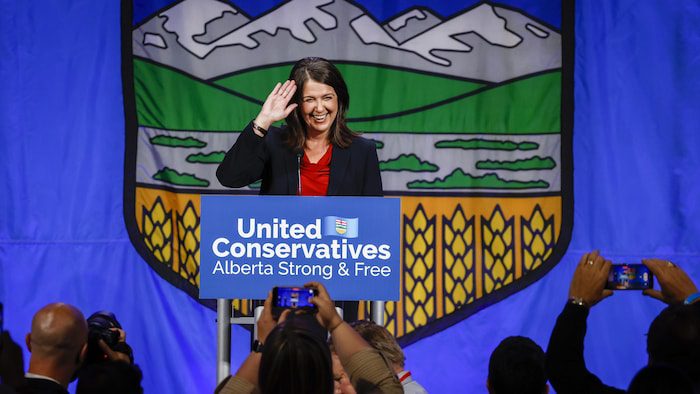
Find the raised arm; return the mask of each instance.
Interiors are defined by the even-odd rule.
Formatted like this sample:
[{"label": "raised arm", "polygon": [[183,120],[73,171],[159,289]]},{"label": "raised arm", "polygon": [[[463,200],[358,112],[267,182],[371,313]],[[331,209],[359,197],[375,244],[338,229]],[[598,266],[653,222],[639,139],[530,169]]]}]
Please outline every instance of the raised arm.
[{"label": "raised arm", "polygon": [[349,375],[354,387],[367,385],[376,388],[380,392],[387,394],[396,393],[403,393],[403,388],[384,357],[367,343],[353,328],[338,315],[333,302],[325,288],[320,282],[311,282],[304,285],[317,290],[318,294],[312,298],[312,302],[318,307],[317,320],[331,333],[331,337],[335,351]]},{"label": "raised arm", "polygon": [[[258,392],[259,383],[258,379],[262,353],[258,351],[252,351],[241,365],[234,376],[231,376],[222,382],[215,390],[215,394],[241,394]],[[268,336],[277,324],[272,313],[272,292],[268,292],[268,295],[264,303],[262,314],[258,322],[258,338],[259,342],[264,344]],[[289,312],[287,309],[280,317],[280,322],[284,320]]]},{"label": "raised arm", "polygon": [[583,255],[575,271],[569,290],[569,299],[562,312],[559,316],[551,335],[547,351],[547,373],[551,384],[556,391],[562,393],[623,393],[624,391],[605,385],[593,374],[586,367],[584,357],[584,340],[586,332],[586,321],[590,308],[606,297],[612,295],[612,291],[604,288],[612,263],[600,256],[598,252],[594,251]]},{"label": "raised arm", "polygon": [[262,177],[269,154],[264,142],[268,130],[273,123],[285,119],[298,105],[294,103],[289,105],[289,102],[294,95],[296,88],[294,81],[287,81],[283,84],[278,83],[267,97],[259,113],[253,121],[247,125],[234,144],[226,154],[222,162],[217,169],[216,175],[221,184],[228,187],[241,187],[246,186]]},{"label": "raised arm", "polygon": [[283,83],[277,83],[274,88],[268,96],[254,122],[257,127],[254,127],[256,134],[260,137],[264,137],[265,132],[273,123],[284,119],[297,107],[296,103],[289,104],[297,88],[294,80],[288,80]]}]

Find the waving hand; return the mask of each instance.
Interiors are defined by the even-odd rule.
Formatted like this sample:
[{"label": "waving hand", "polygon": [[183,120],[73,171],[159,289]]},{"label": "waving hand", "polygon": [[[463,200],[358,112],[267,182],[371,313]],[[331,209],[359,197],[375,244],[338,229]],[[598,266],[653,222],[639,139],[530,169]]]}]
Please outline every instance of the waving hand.
[{"label": "waving hand", "polygon": [[283,83],[277,83],[272,91],[268,96],[265,101],[260,112],[254,121],[256,125],[264,129],[268,129],[271,124],[285,118],[297,107],[296,103],[288,104],[296,92],[297,86],[293,80],[288,80]]}]

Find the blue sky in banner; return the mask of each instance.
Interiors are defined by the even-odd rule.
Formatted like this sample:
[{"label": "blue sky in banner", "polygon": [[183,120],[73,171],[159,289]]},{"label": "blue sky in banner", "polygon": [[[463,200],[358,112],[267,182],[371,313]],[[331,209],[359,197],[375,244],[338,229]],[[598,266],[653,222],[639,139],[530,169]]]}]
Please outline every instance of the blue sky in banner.
[{"label": "blue sky in banner", "polygon": [[[477,0],[449,1],[436,1],[426,0],[410,1],[406,0],[392,1],[360,0],[355,2],[363,7],[377,19],[381,21],[392,17],[404,10],[417,6],[427,7],[444,17],[448,17],[462,10],[482,2]],[[561,12],[561,0],[512,0],[508,1],[499,1],[494,3],[507,5],[524,10],[529,14],[555,27],[560,28]],[[172,0],[134,0],[134,23],[141,22],[160,9],[172,3]],[[258,0],[254,1],[228,1],[251,16],[256,17],[279,4],[280,0]]]}]

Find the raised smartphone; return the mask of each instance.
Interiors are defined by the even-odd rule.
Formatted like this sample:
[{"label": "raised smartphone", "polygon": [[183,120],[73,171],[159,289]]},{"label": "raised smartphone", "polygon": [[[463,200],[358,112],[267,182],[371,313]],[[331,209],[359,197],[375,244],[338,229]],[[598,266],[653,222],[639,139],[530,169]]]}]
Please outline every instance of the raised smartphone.
[{"label": "raised smartphone", "polygon": [[315,290],[310,288],[298,287],[286,287],[281,286],[273,288],[273,311],[280,313],[285,309],[302,309],[315,310],[316,306],[311,303],[310,300],[315,294]]},{"label": "raised smartphone", "polygon": [[607,289],[618,290],[641,290],[653,288],[653,275],[645,265],[641,264],[613,264],[610,272],[606,286]]}]

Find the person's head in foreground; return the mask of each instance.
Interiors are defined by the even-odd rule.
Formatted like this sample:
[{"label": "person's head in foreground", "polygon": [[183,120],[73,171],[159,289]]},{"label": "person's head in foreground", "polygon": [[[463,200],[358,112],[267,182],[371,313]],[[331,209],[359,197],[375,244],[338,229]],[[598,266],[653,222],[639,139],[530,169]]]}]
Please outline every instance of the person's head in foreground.
[{"label": "person's head in foreground", "polygon": [[266,339],[261,361],[259,373],[260,390],[264,393],[332,393],[334,389],[331,354],[325,339],[326,332],[310,314],[295,315],[290,313],[283,323],[276,326],[270,333]]},{"label": "person's head in foreground", "polygon": [[671,305],[664,309],[651,323],[647,338],[647,349],[650,366],[659,365],[667,365],[677,368],[692,380],[696,387],[700,389],[700,304],[691,305]]},{"label": "person's head in foreground", "polygon": [[659,364],[652,366],[647,366],[641,369],[634,377],[627,391],[630,394],[665,394],[669,393],[678,394],[694,394],[692,383],[690,380],[683,372],[676,368],[668,365]]},{"label": "person's head in foreground", "polygon": [[541,394],[548,393],[549,389],[547,382],[545,366],[545,354],[540,346],[530,339],[522,336],[511,336],[503,340],[492,353],[489,362],[487,385],[489,393],[494,394]]},{"label": "person's head in foreground", "polygon": [[88,329],[86,321],[82,313],[76,308],[70,305],[62,303],[52,303],[43,307],[34,315],[30,333],[26,335],[26,345],[31,354],[28,373],[44,376],[58,381],[61,386],[67,387],[70,382],[75,379],[75,373],[81,365],[87,355],[87,345]]},{"label": "person's head in foreground", "polygon": [[392,334],[384,327],[378,325],[372,321],[366,320],[359,320],[351,323],[352,328],[356,331],[374,348],[380,351],[387,359],[391,364],[396,374],[405,368],[405,356],[401,348]]}]

